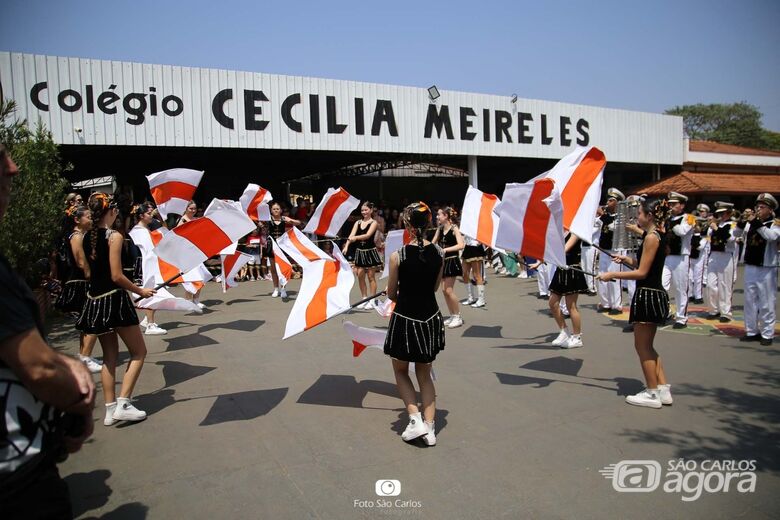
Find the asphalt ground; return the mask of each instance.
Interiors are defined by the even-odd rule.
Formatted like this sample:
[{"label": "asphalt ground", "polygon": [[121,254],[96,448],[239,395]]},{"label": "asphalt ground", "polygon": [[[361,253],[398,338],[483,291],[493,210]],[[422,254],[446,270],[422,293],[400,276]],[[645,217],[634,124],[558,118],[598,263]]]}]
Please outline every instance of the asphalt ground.
[{"label": "asphalt ground", "polygon": [[[674,404],[658,410],[628,406],[623,396],[641,391],[643,382],[631,335],[622,331],[628,317],[597,314],[595,297],[581,296],[584,348],[564,351],[550,345],[556,331],[545,301],[536,299],[536,281],[490,276],[485,309],[463,308],[464,327],[447,332],[447,345],[436,361],[438,446],[400,440],[407,418],[396,392],[390,361],[379,350],[369,349],[356,359],[342,324],[344,318],[363,326],[385,327],[388,321],[372,311],[355,311],[283,342],[281,338],[292,302],[270,298],[270,282],[244,282],[224,295],[218,283],[207,284],[201,299],[209,308],[202,316],[160,312],[156,321],[170,333],[146,338],[149,353],[135,393],[135,405],[150,414],[145,422],[106,427],[102,423],[102,393],[98,398],[94,436],[59,468],[70,488],[78,518],[421,518],[444,519],[507,518],[779,518],[780,506],[780,343],[769,347],[737,341],[740,321],[725,325],[700,318],[686,330],[661,329],[655,339],[673,389]],[[54,345],[75,353],[78,339],[69,326],[59,323],[50,335]],[[378,496],[376,482],[387,480],[383,489],[401,491],[397,496]],[[741,277],[735,295],[735,318],[741,310]],[[612,464],[619,476],[608,479],[599,471]],[[299,279],[288,286],[294,299]]]}]

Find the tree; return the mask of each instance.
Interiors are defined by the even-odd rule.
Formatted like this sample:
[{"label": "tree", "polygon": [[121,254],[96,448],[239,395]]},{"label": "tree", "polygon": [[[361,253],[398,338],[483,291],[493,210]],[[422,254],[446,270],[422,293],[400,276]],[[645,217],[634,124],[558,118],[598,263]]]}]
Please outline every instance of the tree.
[{"label": "tree", "polygon": [[13,268],[33,286],[37,285],[41,262],[48,268],[47,260],[52,249],[54,237],[59,231],[63,214],[63,196],[68,183],[61,175],[63,168],[58,149],[50,133],[39,123],[34,130],[30,129],[26,120],[19,121],[11,119],[16,109],[14,102],[0,99],[0,140],[6,147],[22,173],[14,178],[10,206],[0,225],[0,250],[8,259]]},{"label": "tree", "polygon": [[702,104],[679,106],[667,110],[665,114],[682,116],[684,121],[684,130],[691,139],[715,141],[721,143],[756,148],[766,148],[772,144],[761,124],[762,115],[758,108],[745,102],[729,104]]}]

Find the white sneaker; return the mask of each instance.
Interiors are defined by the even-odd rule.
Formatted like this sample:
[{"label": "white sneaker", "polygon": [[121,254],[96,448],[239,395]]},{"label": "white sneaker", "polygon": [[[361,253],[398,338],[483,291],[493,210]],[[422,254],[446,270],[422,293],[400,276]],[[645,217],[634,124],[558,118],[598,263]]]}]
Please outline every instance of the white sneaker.
[{"label": "white sneaker", "polygon": [[525,279],[529,277],[527,272],[525,270],[518,275],[518,278],[523,279]]},{"label": "white sneaker", "polygon": [[281,288],[280,291],[280,297],[284,299],[287,299],[288,297],[288,295],[285,289],[283,288]]},{"label": "white sneaker", "polygon": [[116,408],[113,413],[113,419],[119,421],[140,421],[145,419],[147,415],[145,411],[139,410],[133,406],[127,398],[117,398]]},{"label": "white sneaker", "polygon": [[278,288],[274,288],[274,290],[271,295],[272,299],[273,298],[279,297],[280,293],[279,289]]},{"label": "white sneaker", "polygon": [[552,345],[555,346],[560,346],[562,345],[568,340],[569,336],[567,329],[562,329],[557,337],[552,341]]},{"label": "white sneaker", "polygon": [[484,299],[482,298],[480,298],[478,299],[470,305],[470,306],[474,308],[478,308],[485,307],[486,304]]},{"label": "white sneaker", "polygon": [[196,301],[196,305],[201,309],[205,309],[206,307],[203,303],[197,302]]},{"label": "white sneaker", "polygon": [[659,409],[663,407],[660,399],[658,390],[646,389],[633,396],[628,396],[624,399],[627,403],[632,405]]},{"label": "white sneaker", "polygon": [[113,402],[114,403],[106,403],[105,405],[106,411],[104,421],[104,426],[110,426],[114,424],[117,420],[113,416],[116,409],[117,403]]},{"label": "white sneaker", "polygon": [[466,305],[470,305],[474,304],[477,300],[472,296],[470,296],[465,299],[460,301],[461,304]]},{"label": "white sneaker", "polygon": [[147,335],[162,335],[167,334],[167,330],[160,327],[155,323],[149,323],[144,334]]},{"label": "white sneaker", "polygon": [[583,344],[580,333],[575,335],[572,335],[568,337],[566,341],[563,342],[560,346],[561,348],[568,349],[583,347]]},{"label": "white sneaker", "polygon": [[93,358],[92,357],[79,355],[79,358],[85,365],[91,373],[98,373],[102,371],[102,364]]},{"label": "white sneaker", "polygon": [[430,422],[425,421],[425,424],[429,432],[422,437],[424,443],[428,446],[436,446],[435,426],[434,422]]},{"label": "white sneaker", "polygon": [[454,315],[452,315],[447,318],[443,320],[443,325],[448,326],[450,322],[451,322],[454,317]]},{"label": "white sneaker", "polygon": [[409,423],[402,435],[402,439],[407,442],[427,434],[429,431],[423,420],[420,412],[409,415]]},{"label": "white sneaker", "polygon": [[451,320],[447,325],[448,328],[456,328],[462,326],[463,324],[464,323],[460,314],[456,314],[458,315],[453,315]]},{"label": "white sneaker", "polygon": [[662,405],[673,405],[673,400],[670,389],[671,385],[669,383],[664,385],[658,385],[659,394]]},{"label": "white sneaker", "polygon": [[148,319],[145,315],[143,319],[139,324],[139,326],[142,327],[146,328],[148,325]]}]

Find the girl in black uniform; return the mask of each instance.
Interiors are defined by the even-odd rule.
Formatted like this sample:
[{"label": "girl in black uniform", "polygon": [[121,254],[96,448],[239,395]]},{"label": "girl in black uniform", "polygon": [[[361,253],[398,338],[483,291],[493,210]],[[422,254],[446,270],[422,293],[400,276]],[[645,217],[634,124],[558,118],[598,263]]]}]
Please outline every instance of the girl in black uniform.
[{"label": "girl in black uniform", "polygon": [[[63,289],[55,304],[58,309],[65,313],[75,313],[79,317],[87,299],[87,294],[89,285],[88,278],[89,268],[82,247],[83,237],[92,227],[91,214],[87,207],[80,205],[75,205],[70,207],[65,211],[63,235],[64,244],[63,251],[66,256],[66,264],[69,270]],[[91,373],[99,373],[102,369],[102,364],[91,357],[94,346],[97,340],[96,335],[80,333],[80,347],[79,358],[87,367]]]},{"label": "girl in black uniform", "polygon": [[665,322],[669,309],[669,297],[662,285],[662,273],[666,254],[665,233],[664,227],[669,216],[670,209],[666,200],[651,202],[642,202],[638,214],[638,224],[644,231],[643,239],[635,261],[628,257],[620,255],[615,260],[637,268],[631,271],[603,272],[598,277],[605,282],[614,279],[637,280],[636,289],[631,303],[629,320],[634,326],[634,341],[646,382],[647,388],[638,394],[626,397],[626,402],[633,405],[660,409],[664,404],[671,405],[673,401],[660,357],[654,348],[653,342],[658,325]]},{"label": "girl in black uniform", "polygon": [[[484,261],[486,257],[486,252],[483,245],[471,237],[465,237],[465,245],[462,255],[463,281],[467,288],[467,299],[460,302],[475,308],[485,307],[485,289],[483,277],[483,273]],[[476,283],[476,297],[474,293],[474,287],[471,282],[473,276]]]},{"label": "girl in black uniform", "polygon": [[[146,413],[135,408],[130,402],[130,397],[143,365],[146,354],[146,348],[135,309],[127,290],[145,298],[155,295],[155,290],[136,286],[123,275],[121,257],[123,245],[123,235],[110,229],[119,214],[117,208],[106,193],[93,193],[88,204],[92,214],[93,227],[83,241],[83,250],[89,266],[90,282],[88,295],[76,328],[84,333],[97,335],[103,348],[104,360],[101,376],[106,406],[104,425],[109,426],[120,420],[137,421],[146,419]],[[121,385],[119,396],[115,396],[115,375],[118,353],[118,335],[130,351],[130,361]]]},{"label": "girl in black uniform", "polygon": [[[409,415],[409,423],[402,435],[403,441],[410,441],[421,436],[428,446],[436,445],[434,421],[435,415],[435,387],[431,377],[432,363],[445,345],[444,325],[435,295],[442,278],[443,251],[423,238],[431,220],[431,212],[427,205],[419,201],[407,207],[404,212],[405,227],[412,236],[412,242],[390,255],[387,296],[396,303],[389,325],[384,347],[385,354],[391,357],[398,391]],[[422,415],[418,406],[414,387],[408,373],[409,362],[414,362],[422,403]]]},{"label": "girl in black uniform", "polygon": [[[375,276],[375,270],[383,264],[374,243],[374,239],[378,224],[373,218],[374,205],[366,200],[361,207],[362,220],[356,221],[346,242],[342,248],[342,252],[346,255],[350,245],[355,243],[354,262],[362,299],[374,294],[378,291]],[[357,308],[372,309],[372,303],[368,300]],[[368,278],[368,289],[366,285],[366,278]]]},{"label": "girl in black uniform", "polygon": [[438,226],[431,242],[440,246],[444,252],[443,283],[443,294],[451,316],[445,321],[445,325],[450,328],[455,328],[464,325],[460,313],[459,302],[454,292],[454,284],[457,278],[462,275],[462,267],[459,257],[459,251],[464,249],[465,242],[455,222],[457,214],[453,208],[447,207],[438,210],[437,214]]},{"label": "girl in black uniform", "polygon": [[280,283],[275,263],[273,249],[273,240],[277,240],[286,232],[288,224],[298,226],[302,223],[287,216],[283,216],[281,204],[277,201],[272,201],[269,205],[271,216],[268,226],[268,239],[266,245],[265,256],[270,259],[270,267],[274,288],[271,297],[280,297],[286,299],[288,296],[284,287],[280,287]]},{"label": "girl in black uniform", "polygon": [[[577,305],[578,295],[588,293],[588,287],[583,272],[576,270],[568,269],[568,267],[575,267],[579,268],[581,260],[580,238],[570,233],[566,237],[565,247],[567,267],[557,267],[549,287],[550,296],[549,301],[549,306],[560,331],[558,336],[551,344],[565,348],[577,348],[583,346],[581,335],[581,317]],[[560,306],[560,298],[565,297],[565,302],[571,318],[573,334],[569,334]]]}]

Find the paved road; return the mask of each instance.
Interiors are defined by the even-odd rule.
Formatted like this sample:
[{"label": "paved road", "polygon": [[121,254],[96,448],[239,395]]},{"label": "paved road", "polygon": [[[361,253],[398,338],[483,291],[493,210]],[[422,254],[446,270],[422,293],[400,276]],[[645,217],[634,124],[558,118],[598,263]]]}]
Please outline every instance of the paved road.
[{"label": "paved road", "polygon": [[[355,359],[339,318],[282,343],[280,339],[292,301],[271,300],[269,282],[247,282],[223,295],[217,284],[208,284],[203,299],[210,311],[201,317],[164,313],[157,319],[170,333],[148,339],[149,356],[136,391],[137,406],[150,414],[144,423],[105,428],[96,411],[96,433],[82,451],[61,465],[80,518],[433,518],[777,518],[780,511],[780,345],[769,347],[740,343],[705,322],[689,331],[659,331],[656,342],[673,385],[675,404],[658,411],[627,406],[622,397],[643,387],[631,335],[622,332],[623,322],[595,313],[595,297],[582,298],[585,348],[565,351],[549,346],[555,327],[544,302],[534,298],[535,281],[492,277],[489,282],[487,309],[464,309],[465,326],[447,334],[447,346],[436,362],[439,445],[432,448],[402,442],[399,436],[406,422],[388,359],[374,349]],[[738,492],[736,484],[750,488],[750,475],[731,477],[728,492],[706,492],[691,502],[701,484],[713,489],[724,484],[722,475],[686,473],[683,492],[663,491],[677,477],[669,472],[670,460],[700,466],[704,460],[756,460],[755,492]],[[598,470],[623,460],[651,460],[660,464],[660,487],[652,492],[618,492]],[[379,497],[374,490],[377,480],[399,480],[402,489],[398,497]],[[358,311],[347,318],[363,326],[387,325],[374,311]],[[76,341],[66,328],[54,331],[54,341],[72,352]],[[652,479],[652,466],[642,476]]]}]

